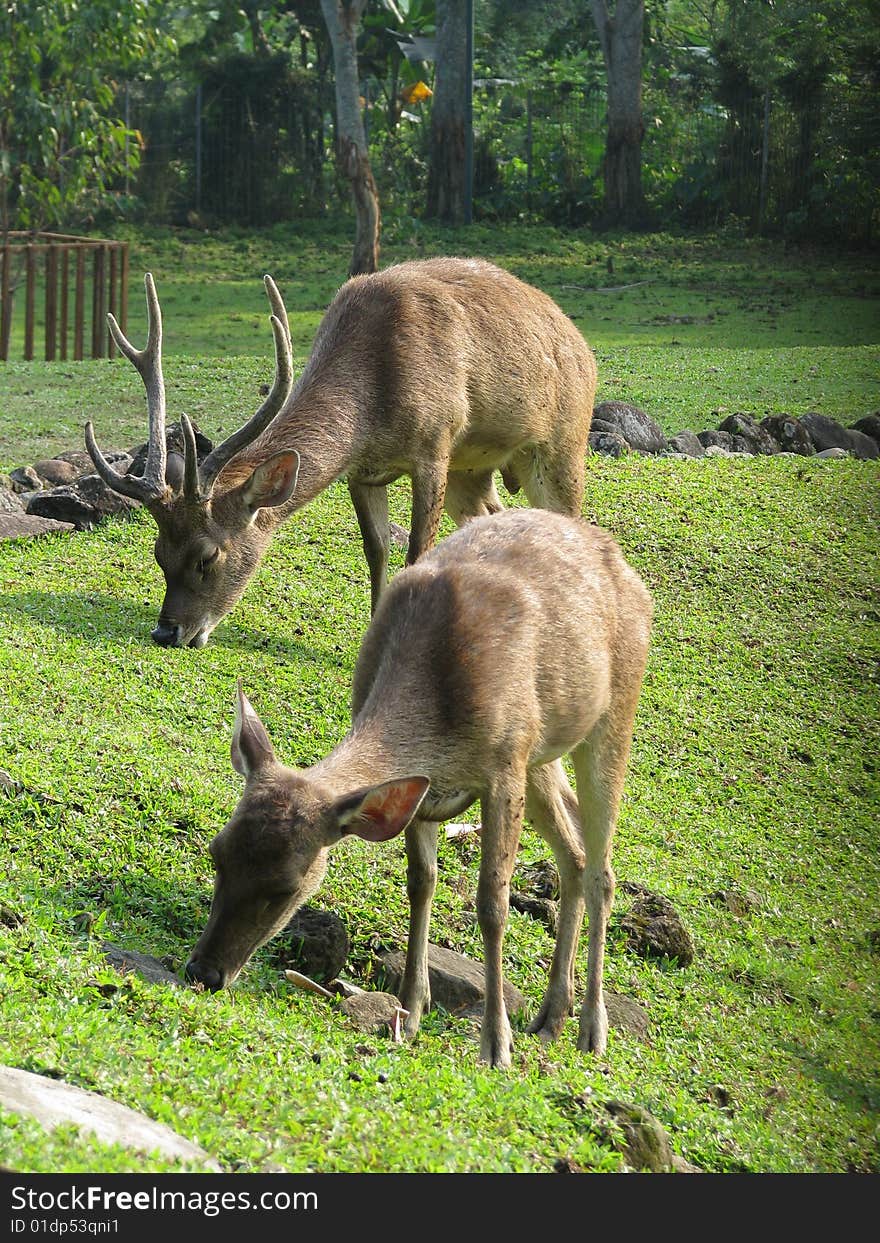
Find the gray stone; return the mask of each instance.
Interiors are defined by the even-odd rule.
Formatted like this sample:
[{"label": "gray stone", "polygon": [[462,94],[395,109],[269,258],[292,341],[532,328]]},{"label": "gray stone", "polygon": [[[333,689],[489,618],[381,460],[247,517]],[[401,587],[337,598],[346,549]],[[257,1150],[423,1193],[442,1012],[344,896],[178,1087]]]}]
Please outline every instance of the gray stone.
[{"label": "gray stone", "polygon": [[[92,473],[95,469],[90,455],[84,450],[69,450],[56,455],[55,460],[67,462],[75,467],[78,475]],[[105,453],[105,457],[112,462],[118,454],[112,453]]]},{"label": "gray stone", "polygon": [[[401,1007],[398,997],[390,993],[382,991],[365,991],[343,999],[338,1007],[355,1025],[359,1030],[368,1033],[381,1033],[393,1028],[397,1014]],[[402,1025],[403,1018],[399,1020]]]},{"label": "gray stone", "polygon": [[606,989],[603,994],[610,1026],[633,1036],[646,1043],[649,1019],[646,1009],[638,1003],[629,998]]},{"label": "gray stone", "polygon": [[517,868],[517,874],[520,879],[520,888],[537,897],[551,899],[558,899],[560,890],[558,870],[555,863],[552,859],[541,859],[532,864],[523,865]]},{"label": "gray stone", "polygon": [[605,1102],[605,1109],[617,1125],[607,1138],[622,1152],[628,1165],[634,1170],[661,1173],[673,1172],[673,1154],[668,1135],[657,1119],[647,1110],[640,1106],[627,1104],[618,1100]]},{"label": "gray stone", "polygon": [[71,531],[75,528],[71,523],[31,515],[24,513],[8,513],[0,512],[0,540],[6,540],[22,538],[30,538],[43,535]]},{"label": "gray stone", "polygon": [[720,423],[718,430],[728,432],[735,440],[738,436],[747,443],[749,449],[738,449],[734,443],[735,451],[747,452],[763,455],[771,455],[776,453],[779,447],[772,435],[748,413],[738,412],[729,416]]},{"label": "gray stone", "polygon": [[9,476],[13,484],[14,489],[19,492],[30,492],[42,489],[42,482],[32,467],[26,466],[17,468],[11,471]]},{"label": "gray stone", "polygon": [[591,429],[595,432],[607,432],[621,435],[631,449],[648,454],[664,453],[666,446],[666,438],[661,428],[647,413],[634,405],[617,401],[607,401],[598,404],[594,409]]},{"label": "gray stone", "polygon": [[755,455],[756,451],[751,441],[745,437],[740,435],[732,435],[731,440],[730,451],[736,454]]},{"label": "gray stone", "polygon": [[[180,458],[182,464],[184,452],[184,440],[181,424],[177,422],[166,427],[166,444],[167,454]],[[128,455],[132,460],[126,471],[131,475],[142,476],[146,462],[148,444],[145,442],[130,449]],[[196,443],[197,457],[200,462],[213,449],[213,443],[198,428],[193,422]]]},{"label": "gray stone", "polygon": [[816,455],[817,459],[834,460],[844,459],[851,456],[845,449],[838,447],[831,447],[820,451]]},{"label": "gray stone", "polygon": [[[483,965],[454,951],[428,943],[428,969],[432,1003],[456,1014],[481,1008],[485,997],[485,976]],[[384,973],[389,988],[396,992],[401,985],[406,954],[394,950],[378,954],[378,962]],[[509,1015],[527,1010],[526,998],[514,987],[505,980],[504,987],[504,999]]]},{"label": "gray stone", "polygon": [[880,446],[880,413],[875,413],[861,418],[851,425],[849,430],[856,431],[868,436]]},{"label": "gray stone", "polygon": [[734,451],[730,448],[724,447],[718,444],[709,444],[705,451],[705,456],[710,457],[720,457],[729,458],[734,456]]},{"label": "gray stone", "polygon": [[221,1167],[205,1150],[178,1134],[169,1127],[103,1096],[57,1080],[11,1067],[0,1066],[0,1106],[12,1113],[32,1118],[48,1132],[60,1125],[72,1125],[93,1136],[103,1144],[116,1144],[145,1154],[157,1153],[166,1158],[198,1163],[206,1170],[219,1172]]},{"label": "gray stone", "polygon": [[703,457],[705,450],[696,433],[690,430],[684,430],[668,440],[668,448],[675,453],[691,457]]},{"label": "gray stone", "polygon": [[344,968],[349,950],[349,938],[346,926],[340,917],[335,913],[306,905],[300,908],[272,944],[278,960],[284,968],[291,968],[325,985],[337,977]]},{"label": "gray stone", "polygon": [[621,918],[621,927],[625,931],[630,948],[646,957],[659,957],[676,961],[680,967],[687,967],[693,961],[694,949],[692,939],[671,902],[663,896],[653,892],[640,885],[624,882],[620,887],[635,896],[630,911]]},{"label": "gray stone", "polygon": [[60,459],[51,459],[33,463],[33,469],[44,485],[51,487],[72,483],[82,472],[71,463]]},{"label": "gray stone", "polygon": [[21,499],[20,494],[11,489],[8,489],[0,484],[0,513],[11,513],[15,514],[24,512],[24,503]]},{"label": "gray stone", "polygon": [[740,918],[744,918],[761,908],[761,898],[753,889],[740,890],[735,888],[725,890],[718,890],[709,895],[710,899],[714,904],[725,907],[729,912]]},{"label": "gray stone", "polygon": [[790,415],[770,415],[761,421],[760,427],[775,440],[781,452],[792,453],[804,456],[814,455],[815,448],[806,428],[801,425],[800,420]]},{"label": "gray stone", "polygon": [[79,477],[75,483],[34,494],[27,501],[27,513],[70,523],[80,530],[89,529],[107,516],[124,516],[139,507],[139,502],[115,492],[96,474]]},{"label": "gray stone", "polygon": [[389,522],[389,532],[391,543],[402,548],[407,548],[409,541],[409,533],[405,528],[394,522]]},{"label": "gray stone", "polygon": [[101,947],[103,955],[109,964],[123,974],[134,973],[151,983],[169,984],[177,987],[181,987],[181,980],[166,968],[160,960],[133,950],[125,949],[110,942],[104,942]]},{"label": "gray stone", "polygon": [[713,447],[720,447],[730,451],[732,447],[732,437],[729,432],[712,429],[707,429],[697,433],[697,437],[701,445],[706,449]]},{"label": "gray stone", "polygon": [[863,459],[875,459],[880,457],[880,449],[875,441],[869,436],[858,430],[846,429],[834,420],[827,416],[812,412],[801,416],[800,423],[807,431],[816,449],[820,452],[832,448],[844,449],[855,457]]},{"label": "gray stone", "polygon": [[509,898],[509,904],[511,908],[536,920],[545,924],[551,934],[555,935],[558,921],[558,902],[546,898],[536,897],[511,890]]},{"label": "gray stone", "polygon": [[591,431],[588,437],[589,448],[594,452],[617,458],[623,457],[630,452],[630,446],[623,436],[617,433],[599,430],[601,431]]}]

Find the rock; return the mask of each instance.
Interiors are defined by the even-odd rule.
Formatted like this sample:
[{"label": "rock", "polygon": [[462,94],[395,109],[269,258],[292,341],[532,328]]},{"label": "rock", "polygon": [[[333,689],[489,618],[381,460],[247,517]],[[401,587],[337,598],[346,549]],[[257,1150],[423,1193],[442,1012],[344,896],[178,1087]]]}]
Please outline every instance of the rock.
[{"label": "rock", "polygon": [[93,1135],[103,1144],[117,1144],[142,1153],[159,1153],[162,1157],[198,1163],[205,1169],[220,1173],[220,1166],[202,1148],[181,1136],[164,1124],[100,1095],[52,1078],[5,1066],[0,1066],[0,1106],[7,1111],[32,1118],[48,1132],[60,1125],[71,1125]]},{"label": "rock", "polygon": [[[401,1009],[401,1004],[397,996],[383,991],[371,991],[359,993],[343,999],[338,1008],[350,1019],[360,1031],[372,1033],[383,1032],[394,1027],[397,1012]],[[404,1022],[401,1016],[398,1021]]]},{"label": "rock", "polygon": [[771,434],[749,414],[740,412],[729,416],[719,424],[718,430],[728,432],[735,439],[740,436],[750,448],[744,450],[735,450],[750,452],[754,454],[769,455],[775,454],[778,450],[779,446]]},{"label": "rock", "polygon": [[720,457],[729,458],[734,456],[733,450],[722,446],[718,444],[710,444],[705,451],[705,456],[714,457]]},{"label": "rock", "polygon": [[96,474],[79,477],[74,484],[58,487],[32,495],[27,501],[27,513],[70,523],[80,530],[89,529],[107,516],[124,516],[139,507],[139,502],[115,492]]},{"label": "rock", "polygon": [[595,432],[606,432],[622,436],[632,450],[649,454],[663,453],[666,448],[666,438],[661,428],[647,413],[634,405],[617,401],[607,401],[601,403],[594,408],[591,430]]},{"label": "rock", "polygon": [[30,492],[39,490],[43,487],[40,478],[31,466],[27,466],[13,469],[8,476],[12,481],[15,492]]},{"label": "rock", "polygon": [[509,904],[511,908],[532,918],[546,925],[551,934],[555,935],[558,921],[558,904],[550,899],[530,896],[511,890],[509,898]]},{"label": "rock", "polygon": [[51,487],[64,485],[72,483],[83,472],[77,469],[72,463],[59,459],[51,459],[33,463],[33,469],[43,484]]},{"label": "rock", "polygon": [[625,456],[630,451],[628,443],[621,434],[604,431],[591,431],[588,437],[589,448],[594,452],[617,458]]},{"label": "rock", "polygon": [[37,537],[48,534],[65,532],[74,530],[73,524],[65,522],[34,516],[24,513],[8,513],[0,512],[0,540]]},{"label": "rock", "polygon": [[851,425],[849,430],[856,431],[868,436],[876,442],[880,447],[880,413],[875,413],[861,418]]},{"label": "rock", "polygon": [[846,429],[834,420],[827,416],[812,412],[801,416],[800,423],[807,431],[816,449],[820,452],[832,448],[838,448],[848,451],[855,457],[863,459],[875,459],[880,457],[880,448],[871,437],[858,430]]},{"label": "rock", "polygon": [[697,433],[697,438],[702,446],[706,449],[713,447],[720,447],[730,451],[732,446],[732,438],[729,432],[711,429],[707,429]]},{"label": "rock", "polygon": [[688,430],[684,430],[668,440],[667,445],[672,452],[691,457],[702,457],[706,451],[695,432]]},{"label": "rock", "polygon": [[687,967],[693,961],[694,951],[693,942],[671,902],[661,895],[654,893],[640,885],[624,882],[621,888],[635,895],[630,911],[621,920],[621,926],[626,933],[629,944],[636,952],[648,957],[659,957],[677,960],[679,967]]},{"label": "rock", "polygon": [[15,492],[12,488],[5,488],[0,482],[0,513],[11,513],[15,514],[24,512],[24,504],[19,493]]},{"label": "rock", "polygon": [[325,985],[336,978],[344,968],[349,951],[349,938],[346,926],[340,917],[333,912],[307,906],[300,908],[272,944],[278,959],[283,967],[293,969]]},{"label": "rock", "polygon": [[642,1042],[646,1042],[649,1021],[648,1014],[643,1006],[629,998],[606,989],[603,994],[610,1026],[633,1036]]},{"label": "rock", "polygon": [[[166,427],[166,445],[168,456],[174,455],[181,459],[181,478],[184,449],[184,442],[181,424],[177,422]],[[146,442],[130,449],[128,455],[132,460],[126,471],[131,475],[142,476],[146,462],[148,444]],[[213,443],[192,423],[195,434],[197,455],[199,462],[213,449]]]},{"label": "rock", "polygon": [[667,1133],[657,1119],[647,1110],[640,1106],[627,1104],[617,1100],[605,1102],[605,1109],[617,1125],[608,1137],[623,1154],[627,1163],[632,1169],[660,1173],[672,1172],[673,1166],[673,1154]]},{"label": "rock", "polygon": [[151,983],[161,983],[181,987],[181,980],[166,968],[159,959],[131,950],[125,949],[110,942],[104,942],[101,947],[103,955],[109,964],[123,974],[134,973]]},{"label": "rock", "polygon": [[[439,1006],[454,1014],[481,1009],[485,994],[485,978],[483,965],[454,951],[428,943],[428,966],[432,1005]],[[406,956],[402,951],[391,950],[378,955],[378,962],[385,975],[389,989],[400,990]],[[526,998],[506,980],[504,986],[504,1000],[509,1014],[519,1013],[527,1008]]]},{"label": "rock", "polygon": [[806,456],[812,455],[815,451],[813,443],[808,432],[796,417],[783,414],[765,417],[761,422],[760,427],[774,439],[778,446],[780,451]]},{"label": "rock", "polygon": [[752,889],[741,890],[733,889],[716,891],[709,895],[710,901],[725,908],[731,913],[740,918],[744,918],[761,908],[761,897]]},{"label": "rock", "polygon": [[389,531],[391,543],[402,548],[407,548],[409,541],[409,532],[397,523],[389,522]]},{"label": "rock", "polygon": [[521,887],[537,897],[551,899],[558,899],[560,890],[558,872],[555,862],[549,859],[539,860],[533,864],[525,865],[517,869],[520,879]]},{"label": "rock", "polygon": [[816,455],[817,459],[836,460],[848,458],[850,455],[845,449],[837,447],[833,447],[819,451]]},{"label": "rock", "polygon": [[755,450],[751,441],[745,437],[740,435],[732,435],[731,438],[730,452],[740,454],[755,455]]},{"label": "rock", "polygon": [[[74,466],[77,472],[77,476],[94,472],[94,465],[88,452],[84,450],[71,450],[57,454],[54,460],[66,462]],[[112,462],[120,455],[112,453],[105,453],[105,457]]]}]

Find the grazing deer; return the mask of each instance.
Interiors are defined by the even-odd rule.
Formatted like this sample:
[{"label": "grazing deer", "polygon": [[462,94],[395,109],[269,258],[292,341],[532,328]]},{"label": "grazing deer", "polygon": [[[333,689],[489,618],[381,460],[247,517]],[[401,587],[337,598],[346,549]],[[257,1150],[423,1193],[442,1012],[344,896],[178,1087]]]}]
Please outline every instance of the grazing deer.
[{"label": "grazing deer", "polygon": [[[209,846],[217,874],[210,917],[186,967],[187,977],[213,991],[231,983],[256,949],[282,928],[322,881],[330,849],[350,833],[380,843],[406,830],[409,937],[401,994],[408,1035],[416,1032],[430,999],[427,965],[428,923],[436,876],[438,824],[481,800],[482,827],[477,909],[485,950],[486,995],[480,1057],[492,1065],[510,1064],[511,1033],[502,995],[502,947],[511,878],[524,816],[550,845],[557,862],[562,892],[557,937],[545,999],[530,1029],[548,1041],[558,1036],[573,1003],[575,954],[586,903],[589,920],[588,974],[577,1047],[600,1054],[606,1046],[607,1018],[602,992],[605,935],[614,889],[611,848],[649,641],[652,601],[610,536],[585,522],[539,510],[516,509],[469,523],[391,581],[363,640],[354,675],[352,729],[326,758],[302,772],[279,763],[268,734],[240,687],[231,752],[233,766],[246,779],[245,791],[229,822]],[[570,752],[577,780],[577,797],[568,784],[560,757]]]},{"label": "grazing deer", "polygon": [[387,485],[405,474],[412,480],[412,517],[406,563],[412,564],[435,543],[444,506],[456,523],[502,509],[492,476],[498,467],[512,492],[521,488],[532,505],[578,516],[582,506],[586,449],[596,383],[596,360],[579,332],[551,298],[486,261],[444,258],[406,263],[346,282],[322,320],[307,366],[294,388],[289,325],[280,294],[269,276],[264,279],[272,308],[277,370],[271,392],[254,416],[198,464],[191,424],[182,416],[186,455],[181,480],[166,478],[165,399],[161,362],[161,312],[152,276],[145,277],[149,323],[146,349],[138,352],[108,315],[113,338],[144,379],[149,415],[149,448],[143,476],[119,475],[100,454],[90,422],[85,427],[86,444],[99,475],[115,490],[145,503],[159,525],[155,555],[166,579],[166,595],[152,638],[163,646],[201,646],[241,596],[280,523],[345,474],[369,563],[373,613],[387,579],[389,538]]}]

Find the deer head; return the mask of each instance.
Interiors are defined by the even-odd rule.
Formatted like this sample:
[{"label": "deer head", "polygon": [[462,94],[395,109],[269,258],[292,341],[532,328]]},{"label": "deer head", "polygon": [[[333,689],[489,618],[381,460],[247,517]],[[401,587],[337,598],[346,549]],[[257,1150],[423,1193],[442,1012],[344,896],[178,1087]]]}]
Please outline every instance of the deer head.
[{"label": "deer head", "polygon": [[215,883],[210,918],[185,968],[188,979],[215,991],[231,983],[254,952],[283,927],[320,884],[325,873],[330,849],[351,833],[372,842],[387,841],[401,832],[413,817],[428,790],[427,777],[403,778],[337,795],[309,772],[285,768],[277,759],[269,735],[239,684],[231,756],[233,766],[246,780],[246,789],[229,822],[214,839],[209,847],[215,869]]},{"label": "deer head", "polygon": [[109,328],[118,347],[142,377],[147,397],[149,436],[146,462],[142,476],[121,475],[107,462],[96,443],[91,422],[85,424],[85,442],[98,474],[113,490],[144,503],[160,529],[154,553],[166,580],[166,594],[152,638],[162,646],[203,646],[214,628],[241,596],[270,539],[273,525],[260,519],[263,510],[285,504],[295,490],[300,456],[292,449],[270,457],[230,487],[215,488],[219,476],[230,461],[259,436],[284,406],[293,384],[292,348],[286,311],[278,289],[269,275],[263,278],[272,308],[271,323],[275,341],[276,377],[265,401],[250,419],[199,463],[193,429],[187,415],[180,415],[184,441],[184,461],[169,472],[165,434],[165,394],[161,355],[162,333],[161,309],[151,273],[145,275],[149,338],[143,350],[134,349],[112,314],[108,315]]}]

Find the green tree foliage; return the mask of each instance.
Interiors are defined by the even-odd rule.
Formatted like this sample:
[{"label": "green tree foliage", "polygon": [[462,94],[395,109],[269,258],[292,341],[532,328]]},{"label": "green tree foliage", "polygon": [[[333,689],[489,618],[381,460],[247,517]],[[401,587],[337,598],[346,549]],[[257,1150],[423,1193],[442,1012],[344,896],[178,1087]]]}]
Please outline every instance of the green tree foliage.
[{"label": "green tree foliage", "polygon": [[116,97],[117,77],[127,66],[150,59],[167,40],[160,31],[160,5],[152,0],[128,0],[121,6],[113,0],[8,0],[0,9],[0,226],[2,230],[77,226],[116,200],[119,176],[136,169],[139,157],[138,135],[126,129]]}]

